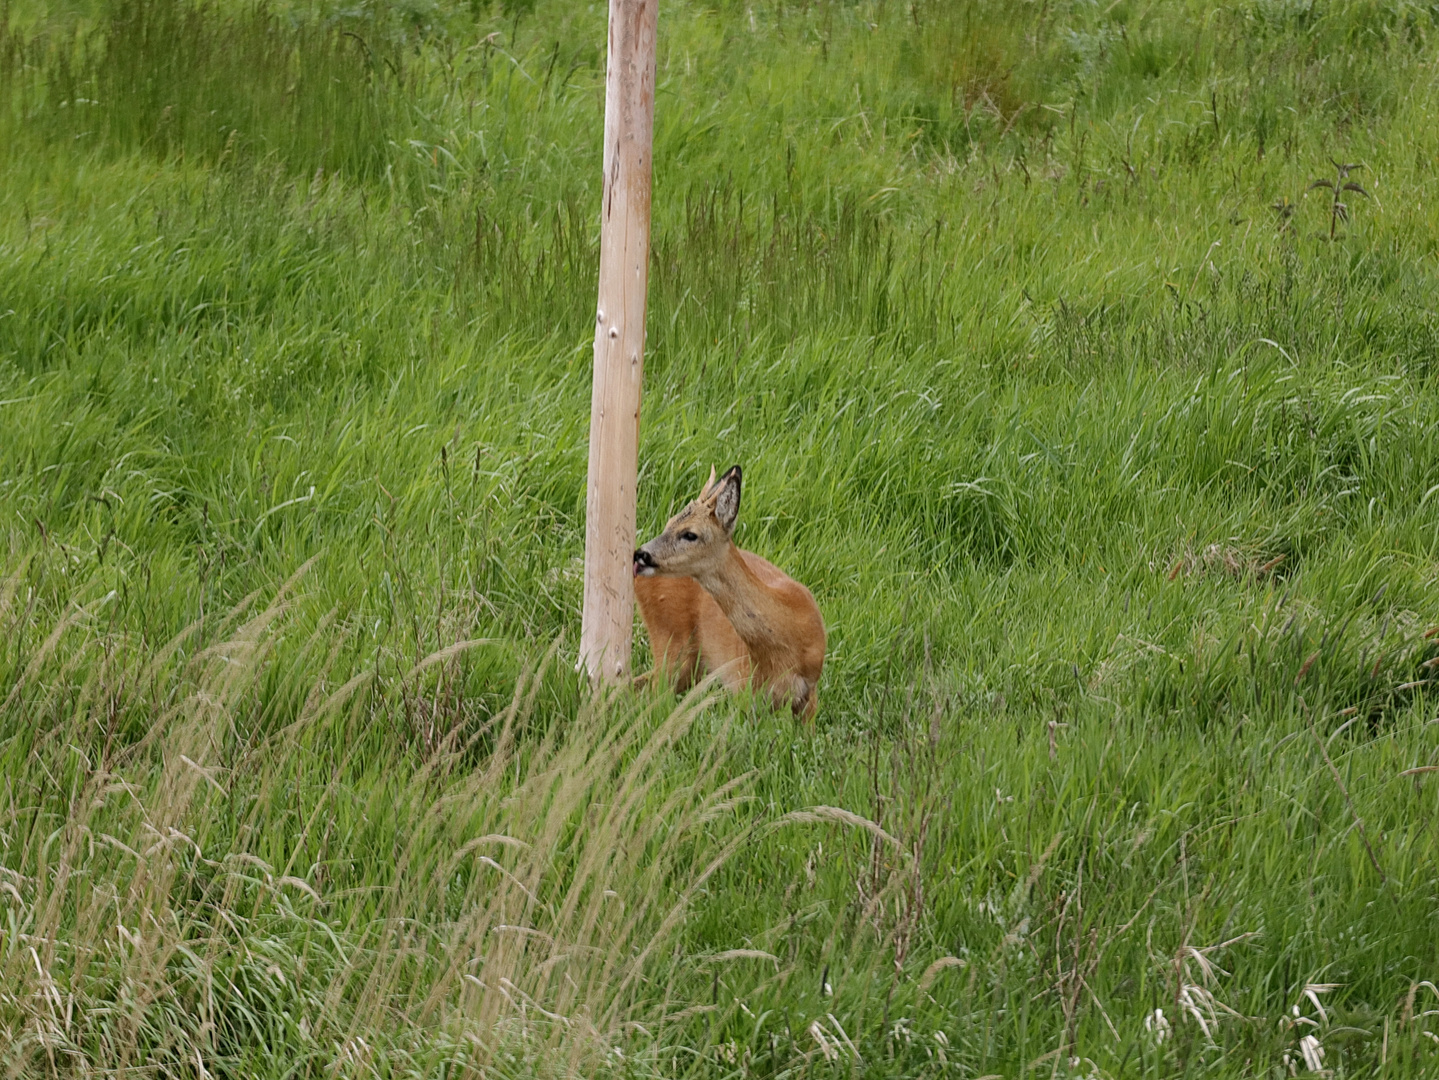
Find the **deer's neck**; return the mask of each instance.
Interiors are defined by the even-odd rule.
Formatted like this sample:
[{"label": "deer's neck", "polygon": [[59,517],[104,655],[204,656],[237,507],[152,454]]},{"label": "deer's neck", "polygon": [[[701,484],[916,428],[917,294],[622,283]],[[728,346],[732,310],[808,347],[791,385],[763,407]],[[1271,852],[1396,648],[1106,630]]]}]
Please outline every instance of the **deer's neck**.
[{"label": "deer's neck", "polygon": [[731,542],[718,566],[695,578],[715,600],[757,661],[775,649],[780,644],[779,629],[784,623],[784,610],[777,596],[749,567],[735,545]]}]

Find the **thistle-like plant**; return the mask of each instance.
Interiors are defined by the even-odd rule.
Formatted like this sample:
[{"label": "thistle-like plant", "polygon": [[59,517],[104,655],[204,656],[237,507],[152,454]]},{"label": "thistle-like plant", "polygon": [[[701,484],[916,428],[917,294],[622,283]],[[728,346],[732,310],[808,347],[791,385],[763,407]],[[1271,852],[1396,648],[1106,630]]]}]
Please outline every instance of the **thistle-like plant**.
[{"label": "thistle-like plant", "polygon": [[1331,241],[1335,239],[1337,224],[1340,220],[1348,220],[1349,208],[1344,199],[1344,192],[1352,191],[1368,197],[1368,193],[1358,183],[1348,179],[1350,173],[1354,170],[1362,168],[1362,163],[1342,164],[1330,158],[1332,164],[1336,170],[1335,180],[1324,178],[1314,180],[1305,192],[1320,188],[1330,189],[1333,195],[1330,210],[1331,219],[1329,237]]}]

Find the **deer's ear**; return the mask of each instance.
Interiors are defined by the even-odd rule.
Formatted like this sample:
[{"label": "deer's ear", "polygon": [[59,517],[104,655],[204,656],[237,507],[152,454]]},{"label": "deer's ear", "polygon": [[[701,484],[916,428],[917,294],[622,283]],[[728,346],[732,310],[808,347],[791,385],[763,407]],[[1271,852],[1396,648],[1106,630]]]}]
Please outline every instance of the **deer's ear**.
[{"label": "deer's ear", "polygon": [[733,532],[739,511],[741,498],[742,472],[737,464],[729,470],[719,480],[714,490],[714,515],[728,534]]}]

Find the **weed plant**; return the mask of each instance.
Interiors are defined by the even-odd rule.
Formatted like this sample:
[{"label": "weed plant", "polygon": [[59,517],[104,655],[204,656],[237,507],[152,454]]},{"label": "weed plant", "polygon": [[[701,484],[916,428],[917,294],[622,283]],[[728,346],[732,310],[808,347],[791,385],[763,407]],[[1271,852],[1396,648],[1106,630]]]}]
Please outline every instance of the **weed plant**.
[{"label": "weed plant", "polygon": [[[575,678],[603,88],[604,5],[571,1],[321,6],[164,0],[0,0],[0,1065],[6,1075],[385,1076],[1427,1076],[1439,1068],[1439,638],[1439,528],[1436,13],[1406,3],[1052,4],[958,0],[668,3],[661,10],[652,273],[641,456],[640,531],[657,526],[715,465],[743,462],[748,483],[738,538],[813,588],[831,632],[814,728],[731,697],[583,693]],[[1302,196],[1337,161],[1332,198]],[[1337,197],[1362,164],[1363,205]]]}]

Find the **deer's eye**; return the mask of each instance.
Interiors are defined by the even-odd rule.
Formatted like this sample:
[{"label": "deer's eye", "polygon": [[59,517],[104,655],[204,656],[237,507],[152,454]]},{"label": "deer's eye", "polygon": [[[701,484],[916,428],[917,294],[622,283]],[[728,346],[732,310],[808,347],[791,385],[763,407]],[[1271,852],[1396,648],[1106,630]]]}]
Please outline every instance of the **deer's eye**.
[{"label": "deer's eye", "polygon": [[687,542],[693,542],[698,540],[698,536],[692,531],[686,531],[681,534],[680,539]]}]

